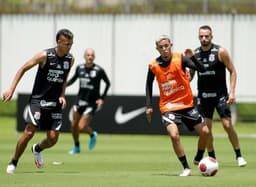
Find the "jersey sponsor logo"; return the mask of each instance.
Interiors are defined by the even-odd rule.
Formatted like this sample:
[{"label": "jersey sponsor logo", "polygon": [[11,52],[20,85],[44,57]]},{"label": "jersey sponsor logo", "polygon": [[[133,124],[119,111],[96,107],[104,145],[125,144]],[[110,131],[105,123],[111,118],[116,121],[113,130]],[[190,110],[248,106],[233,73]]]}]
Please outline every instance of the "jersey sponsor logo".
[{"label": "jersey sponsor logo", "polygon": [[124,124],[140,115],[144,113],[146,109],[146,107],[142,107],[125,113],[123,111],[123,106],[119,106],[116,111],[115,115],[115,119],[116,123],[120,125]]},{"label": "jersey sponsor logo", "polygon": [[166,82],[162,84],[161,83],[162,90],[165,90],[163,91],[168,90],[172,89],[174,84],[176,84],[177,81],[175,80],[171,80],[167,82]]},{"label": "jersey sponsor logo", "polygon": [[64,71],[60,70],[49,69],[47,76],[47,80],[50,82],[56,82],[61,83],[65,81],[63,79],[62,76],[64,73]]},{"label": "jersey sponsor logo", "polygon": [[55,102],[48,102],[44,100],[41,100],[40,102],[40,106],[43,107],[56,107],[57,105],[57,103]]},{"label": "jersey sponsor logo", "polygon": [[216,74],[214,70],[210,71],[202,72],[204,73],[199,72],[199,76],[211,75],[215,75]]},{"label": "jersey sponsor logo", "polygon": [[169,90],[164,92],[164,95],[167,96],[168,96],[175,93],[179,91],[185,90],[185,86],[184,85],[180,85],[180,86]]},{"label": "jersey sponsor logo", "polygon": [[88,102],[84,100],[79,100],[78,103],[79,106],[84,106],[88,105]]},{"label": "jersey sponsor logo", "polygon": [[208,68],[209,66],[209,64],[207,62],[203,64],[205,68]]},{"label": "jersey sponsor logo", "polygon": [[52,119],[57,119],[62,120],[62,113],[52,113],[51,115]]},{"label": "jersey sponsor logo", "polygon": [[203,98],[210,98],[218,96],[217,95],[217,93],[213,92],[214,93],[209,93],[203,92],[202,95]]},{"label": "jersey sponsor logo", "polygon": [[80,87],[82,88],[86,88],[92,90],[94,89],[94,86],[90,84],[90,80],[91,82],[90,78],[85,78],[81,77],[80,80]]},{"label": "jersey sponsor logo", "polygon": [[177,82],[176,80],[171,80],[162,84],[161,85],[162,91],[163,89],[163,94],[166,96],[170,95],[179,91],[181,91],[185,89],[185,86],[183,85],[181,85],[177,87],[174,86],[178,83]]},{"label": "jersey sponsor logo", "polygon": [[168,102],[165,106],[166,108],[170,109],[176,107],[184,106],[185,104],[183,102],[173,103]]}]

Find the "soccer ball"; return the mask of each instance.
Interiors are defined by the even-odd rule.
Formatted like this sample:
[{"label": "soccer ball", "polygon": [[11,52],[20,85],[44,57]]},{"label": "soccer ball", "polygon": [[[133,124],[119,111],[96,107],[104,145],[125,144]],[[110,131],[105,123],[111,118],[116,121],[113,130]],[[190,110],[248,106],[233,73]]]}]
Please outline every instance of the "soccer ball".
[{"label": "soccer ball", "polygon": [[217,160],[211,157],[206,157],[202,159],[199,163],[198,167],[200,171],[203,176],[212,176],[216,175],[216,174],[218,170],[218,164]]}]

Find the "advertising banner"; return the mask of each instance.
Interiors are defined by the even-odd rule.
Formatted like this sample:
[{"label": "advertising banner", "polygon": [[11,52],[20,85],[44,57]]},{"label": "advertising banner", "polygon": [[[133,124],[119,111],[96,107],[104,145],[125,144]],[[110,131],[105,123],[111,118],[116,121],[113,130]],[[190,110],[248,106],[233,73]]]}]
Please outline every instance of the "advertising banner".
[{"label": "advertising banner", "polygon": [[[102,109],[97,112],[94,117],[91,124],[92,128],[99,133],[112,134],[167,134],[165,127],[161,122],[161,117],[160,113],[158,109],[158,97],[153,97],[153,110],[154,110],[151,123],[147,122],[145,114],[146,107],[145,106],[145,96],[109,96],[105,98],[105,102]],[[28,94],[18,94],[17,111],[17,131],[23,131],[25,126],[23,116],[24,110],[26,106],[29,96]],[[70,121],[72,117],[71,113],[73,104],[75,99],[75,95],[67,95],[66,98],[68,104],[63,113],[63,124],[61,130],[63,132],[70,132]],[[184,125],[179,126],[180,134],[194,135],[194,133],[189,132]]]}]

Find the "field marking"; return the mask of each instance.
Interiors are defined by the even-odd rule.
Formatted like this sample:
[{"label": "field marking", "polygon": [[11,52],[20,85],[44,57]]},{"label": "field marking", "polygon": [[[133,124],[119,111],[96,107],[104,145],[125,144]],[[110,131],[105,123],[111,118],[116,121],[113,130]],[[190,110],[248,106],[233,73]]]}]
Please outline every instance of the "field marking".
[{"label": "field marking", "polygon": [[[256,138],[256,134],[240,134],[239,133],[238,138]],[[212,136],[215,136],[213,137],[220,138],[224,138],[228,137],[227,134],[216,134]]]}]

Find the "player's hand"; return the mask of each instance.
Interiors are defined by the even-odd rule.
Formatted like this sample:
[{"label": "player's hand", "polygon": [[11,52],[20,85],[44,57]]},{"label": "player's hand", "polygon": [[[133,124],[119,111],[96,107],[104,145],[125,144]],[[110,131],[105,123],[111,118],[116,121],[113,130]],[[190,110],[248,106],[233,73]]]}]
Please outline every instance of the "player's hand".
[{"label": "player's hand", "polygon": [[104,102],[102,99],[97,99],[96,101],[97,107],[101,108]]},{"label": "player's hand", "polygon": [[235,95],[231,93],[230,93],[228,98],[227,103],[228,104],[230,105],[235,103],[236,102]]},{"label": "player's hand", "polygon": [[13,91],[10,89],[6,91],[5,91],[2,96],[2,98],[4,102],[9,101],[10,101],[13,95]]},{"label": "player's hand", "polygon": [[101,99],[97,99],[96,102],[97,108],[99,111],[102,107],[104,103],[105,102]]},{"label": "player's hand", "polygon": [[59,97],[59,103],[61,104],[61,108],[64,109],[65,109],[66,105],[66,99],[63,97]]},{"label": "player's hand", "polygon": [[186,57],[190,58],[194,55],[194,51],[191,49],[185,49],[184,53]]},{"label": "player's hand", "polygon": [[153,109],[151,108],[147,108],[146,111],[146,117],[148,122],[150,123],[151,122],[152,112],[153,114]]}]

